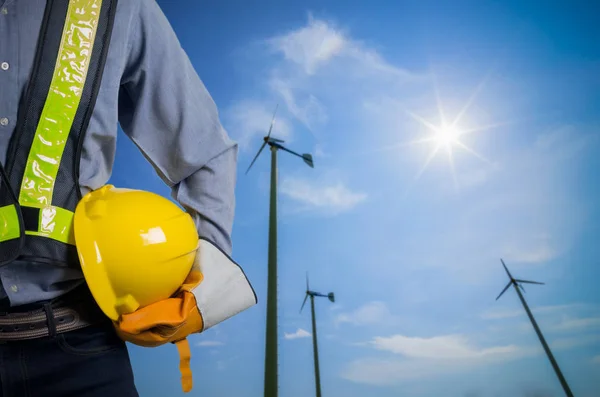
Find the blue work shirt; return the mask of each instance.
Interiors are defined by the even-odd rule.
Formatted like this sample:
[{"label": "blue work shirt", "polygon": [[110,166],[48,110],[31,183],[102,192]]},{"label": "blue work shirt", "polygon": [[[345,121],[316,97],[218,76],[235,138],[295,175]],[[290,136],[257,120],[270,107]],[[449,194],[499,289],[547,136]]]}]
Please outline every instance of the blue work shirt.
[{"label": "blue work shirt", "polygon": [[[143,153],[163,180],[172,190],[172,197],[188,210],[195,220],[199,235],[213,241],[227,253],[231,252],[231,231],[234,213],[234,194],[238,148],[222,127],[215,104],[194,69],[166,18],[154,0],[119,0],[106,64],[97,100],[84,141],[80,165],[80,184],[83,195],[106,184],[111,174],[115,155],[118,124]],[[24,93],[31,73],[40,28],[46,4],[46,0],[0,0],[0,161],[5,164],[9,141],[15,129],[19,100]],[[0,268],[0,299],[8,297],[12,306],[56,298],[83,283],[83,273],[78,269],[59,267],[41,263],[17,261]]]}]

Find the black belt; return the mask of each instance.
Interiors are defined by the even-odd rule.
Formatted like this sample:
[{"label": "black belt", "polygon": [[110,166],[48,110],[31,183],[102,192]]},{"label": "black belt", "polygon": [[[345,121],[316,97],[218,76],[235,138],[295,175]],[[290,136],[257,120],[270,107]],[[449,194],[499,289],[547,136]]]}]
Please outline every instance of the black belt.
[{"label": "black belt", "polygon": [[40,303],[38,309],[19,312],[4,313],[0,312],[0,342],[42,338],[78,329],[108,321],[90,296],[80,295],[76,298],[73,294],[69,299],[60,299],[53,302]]}]

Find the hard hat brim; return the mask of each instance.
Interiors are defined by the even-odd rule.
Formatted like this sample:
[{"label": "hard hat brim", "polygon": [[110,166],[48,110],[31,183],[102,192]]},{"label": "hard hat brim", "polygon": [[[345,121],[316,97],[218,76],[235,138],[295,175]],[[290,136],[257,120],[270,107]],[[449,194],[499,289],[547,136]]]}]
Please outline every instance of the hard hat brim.
[{"label": "hard hat brim", "polygon": [[94,299],[100,308],[107,317],[114,321],[119,320],[119,314],[116,309],[116,304],[117,298],[110,283],[94,233],[94,229],[85,209],[85,202],[82,200],[76,208],[74,216],[74,233],[79,260],[84,277],[90,291]]}]

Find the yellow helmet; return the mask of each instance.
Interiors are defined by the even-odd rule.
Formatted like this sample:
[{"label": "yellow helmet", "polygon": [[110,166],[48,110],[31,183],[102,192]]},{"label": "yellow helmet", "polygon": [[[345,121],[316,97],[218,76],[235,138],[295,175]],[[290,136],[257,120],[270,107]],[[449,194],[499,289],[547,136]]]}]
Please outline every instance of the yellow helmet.
[{"label": "yellow helmet", "polygon": [[103,312],[113,321],[117,321],[122,314],[131,313],[140,308],[167,298],[174,294],[182,284],[191,270],[195,257],[198,244],[198,234],[191,216],[169,200],[154,193],[138,190],[116,188],[112,185],[106,185],[85,195],[76,208],[74,218],[74,232],[78,254],[85,279],[95,300]]}]

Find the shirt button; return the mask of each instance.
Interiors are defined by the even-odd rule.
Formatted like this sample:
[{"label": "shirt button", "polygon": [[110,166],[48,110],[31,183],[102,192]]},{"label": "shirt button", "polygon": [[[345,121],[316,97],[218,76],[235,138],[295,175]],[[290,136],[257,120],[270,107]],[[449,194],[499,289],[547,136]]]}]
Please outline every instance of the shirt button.
[{"label": "shirt button", "polygon": [[0,118],[0,125],[4,126],[8,125],[9,120],[7,119],[9,118]]},{"label": "shirt button", "polygon": [[1,70],[5,70],[5,71],[9,69],[9,64],[6,62],[2,62],[0,66],[3,69]]},{"label": "shirt button", "polygon": [[16,285],[11,285],[11,287],[10,287],[12,291],[16,293],[17,291],[18,293],[18,286]]},{"label": "shirt button", "polygon": [[1,9],[1,13],[5,15],[9,12],[8,11],[6,7],[4,7]]}]

